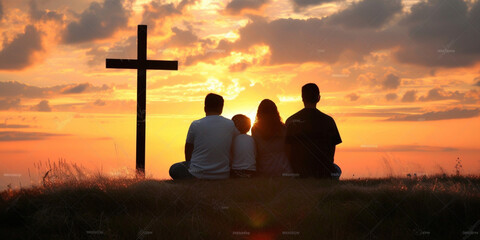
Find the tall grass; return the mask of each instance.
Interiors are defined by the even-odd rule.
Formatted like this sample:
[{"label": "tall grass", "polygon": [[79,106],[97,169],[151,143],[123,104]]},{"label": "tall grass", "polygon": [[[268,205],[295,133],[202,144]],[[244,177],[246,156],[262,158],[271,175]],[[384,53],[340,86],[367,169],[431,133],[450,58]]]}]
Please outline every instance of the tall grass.
[{"label": "tall grass", "polygon": [[480,225],[480,178],[476,176],[443,175],[402,178],[363,179],[339,181],[285,178],[234,179],[218,181],[159,181],[152,179],[138,179],[133,176],[123,177],[106,177],[98,174],[90,175],[72,166],[60,166],[46,174],[44,183],[27,189],[7,190],[0,193],[0,239],[463,239],[477,239]]}]

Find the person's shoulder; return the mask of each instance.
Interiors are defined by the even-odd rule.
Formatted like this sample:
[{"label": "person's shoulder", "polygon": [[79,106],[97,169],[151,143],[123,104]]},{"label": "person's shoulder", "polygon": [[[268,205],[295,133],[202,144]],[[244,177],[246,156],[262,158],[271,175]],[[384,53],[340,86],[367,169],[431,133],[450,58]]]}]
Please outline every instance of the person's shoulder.
[{"label": "person's shoulder", "polygon": [[301,115],[302,117],[302,113],[304,109],[300,110],[292,115],[288,118],[287,119],[285,122],[285,124],[289,125],[288,124],[290,123],[294,122],[294,121],[302,118]]}]

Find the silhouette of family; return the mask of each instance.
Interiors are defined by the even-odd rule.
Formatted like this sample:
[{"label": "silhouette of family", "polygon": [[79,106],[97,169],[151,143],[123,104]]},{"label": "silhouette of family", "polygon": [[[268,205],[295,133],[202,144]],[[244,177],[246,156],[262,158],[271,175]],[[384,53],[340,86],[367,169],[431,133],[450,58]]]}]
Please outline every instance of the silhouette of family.
[{"label": "silhouette of family", "polygon": [[[301,177],[329,178],[338,180],[341,174],[341,168],[334,163],[334,158],[336,145],[342,142],[341,138],[333,118],[317,109],[316,106],[321,97],[318,86],[312,82],[302,86],[302,99],[305,107],[290,117],[283,123],[275,103],[268,99],[263,100],[258,107],[256,118],[252,128],[250,119],[245,115],[237,114],[231,120],[220,116],[223,109],[224,101],[221,96],[211,93],[206,96],[204,108],[206,117],[193,121],[190,126],[187,134],[185,148],[185,161],[173,164],[170,168],[169,173],[173,180],[186,179],[208,179],[247,178],[259,176],[268,177],[286,176]],[[252,136],[246,133],[251,129]]]}]

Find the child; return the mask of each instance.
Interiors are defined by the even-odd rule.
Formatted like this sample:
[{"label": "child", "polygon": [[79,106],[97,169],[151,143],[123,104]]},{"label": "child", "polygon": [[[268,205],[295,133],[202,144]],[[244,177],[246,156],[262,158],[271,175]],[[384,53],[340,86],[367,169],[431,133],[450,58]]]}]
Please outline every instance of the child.
[{"label": "child", "polygon": [[236,114],[232,119],[236,127],[240,133],[234,140],[232,145],[233,147],[233,157],[231,163],[231,170],[230,175],[234,178],[248,178],[253,177],[256,171],[256,148],[254,140],[252,137],[246,134],[251,128],[251,123],[250,119],[246,116],[241,114]]}]

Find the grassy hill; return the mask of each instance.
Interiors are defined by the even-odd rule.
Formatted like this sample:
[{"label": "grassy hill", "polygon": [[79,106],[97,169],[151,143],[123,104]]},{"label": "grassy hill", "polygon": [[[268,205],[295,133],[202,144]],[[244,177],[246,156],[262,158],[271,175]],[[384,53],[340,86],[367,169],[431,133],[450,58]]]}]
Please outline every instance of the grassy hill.
[{"label": "grassy hill", "polygon": [[480,223],[480,177],[435,176],[419,178],[364,179],[333,182],[328,180],[283,178],[273,179],[233,179],[221,181],[189,181],[177,182],[151,180],[94,178],[56,183],[46,182],[43,186],[17,190],[8,190],[1,192],[0,209],[0,239],[479,239]]}]

